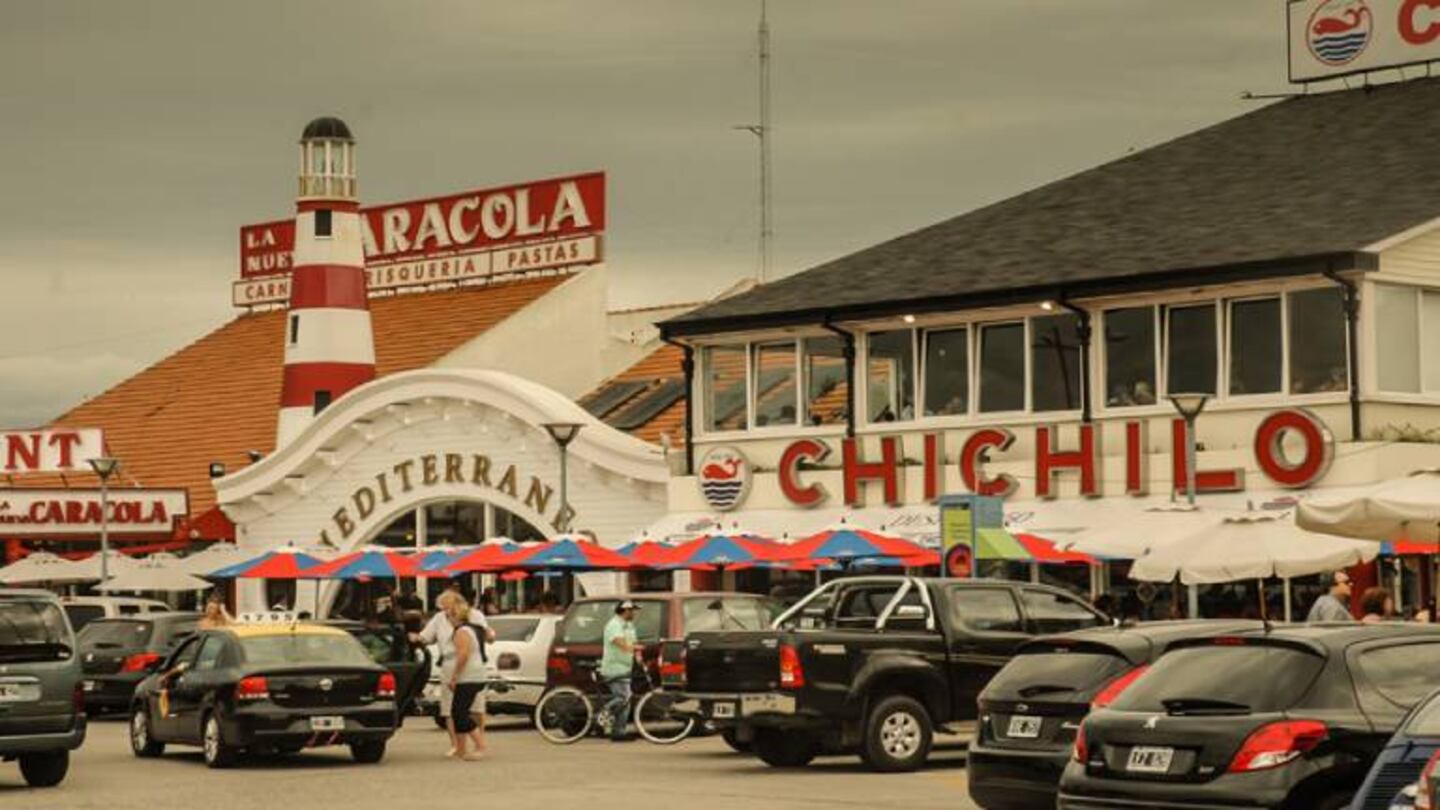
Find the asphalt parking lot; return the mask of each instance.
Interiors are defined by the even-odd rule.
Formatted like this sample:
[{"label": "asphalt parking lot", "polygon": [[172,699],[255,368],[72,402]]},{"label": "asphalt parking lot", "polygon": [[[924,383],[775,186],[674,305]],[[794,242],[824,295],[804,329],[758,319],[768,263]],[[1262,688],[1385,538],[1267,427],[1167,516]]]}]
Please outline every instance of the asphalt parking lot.
[{"label": "asphalt parking lot", "polygon": [[912,810],[973,808],[966,789],[963,749],[939,750],[928,768],[914,774],[872,775],[853,758],[822,758],[803,771],[773,770],[751,757],[734,754],[717,738],[700,739],[664,748],[638,741],[618,745],[595,739],[564,748],[550,745],[528,728],[509,726],[492,734],[490,758],[476,763],[445,759],[446,737],[424,719],[412,719],[392,742],[384,762],[377,766],[354,765],[345,748],[321,749],[286,758],[255,761],[229,771],[208,771],[197,749],[173,748],[160,760],[140,761],[130,754],[123,720],[93,721],[86,745],[73,757],[69,777],[58,789],[26,789],[14,764],[0,765],[0,805],[9,810],[101,810],[141,810],[201,806],[209,810],[267,807],[422,808],[459,806],[456,790],[469,793],[465,804],[516,807],[585,807],[589,810],[629,810],[682,796],[686,810],[713,808],[786,808],[903,806]]}]

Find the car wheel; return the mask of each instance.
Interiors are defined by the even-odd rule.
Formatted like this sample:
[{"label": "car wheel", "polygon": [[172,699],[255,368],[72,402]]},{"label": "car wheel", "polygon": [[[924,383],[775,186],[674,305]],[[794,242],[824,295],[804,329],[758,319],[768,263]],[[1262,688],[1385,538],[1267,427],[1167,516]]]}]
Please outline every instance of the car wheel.
[{"label": "car wheel", "polygon": [[22,776],[30,787],[53,787],[62,782],[68,771],[69,759],[69,750],[56,751],[21,755],[18,760]]},{"label": "car wheel", "polygon": [[892,695],[876,702],[869,713],[865,726],[861,750],[862,759],[874,770],[885,772],[914,771],[925,763],[933,741],[933,727],[928,711],[919,701],[904,695]]},{"label": "car wheel", "polygon": [[155,758],[163,755],[165,744],[157,741],[153,737],[148,707],[143,704],[135,706],[130,719],[129,734],[132,752],[135,756],[143,758]]},{"label": "car wheel", "polygon": [[762,761],[773,767],[789,768],[802,767],[809,764],[819,752],[818,740],[812,735],[804,732],[767,728],[756,729],[753,744],[753,750]]},{"label": "car wheel", "polygon": [[753,747],[751,742],[739,740],[738,729],[731,727],[721,731],[721,736],[727,746],[737,753],[750,753]]},{"label": "car wheel", "polygon": [[216,769],[228,768],[235,764],[237,757],[236,749],[225,742],[218,719],[214,712],[206,715],[203,726],[202,739],[202,745],[205,763],[208,767]]},{"label": "car wheel", "polygon": [[379,762],[383,759],[387,745],[385,740],[352,743],[350,747],[353,759],[358,763],[367,764],[374,764]]}]

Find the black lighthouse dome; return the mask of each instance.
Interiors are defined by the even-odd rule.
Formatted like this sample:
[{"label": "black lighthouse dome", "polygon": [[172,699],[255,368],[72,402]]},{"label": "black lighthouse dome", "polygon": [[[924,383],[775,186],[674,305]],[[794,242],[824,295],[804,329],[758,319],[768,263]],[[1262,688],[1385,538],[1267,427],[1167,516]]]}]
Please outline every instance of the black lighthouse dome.
[{"label": "black lighthouse dome", "polygon": [[321,139],[338,139],[350,141],[354,140],[350,130],[344,121],[336,117],[327,116],[314,119],[306,125],[302,134],[302,140]]}]

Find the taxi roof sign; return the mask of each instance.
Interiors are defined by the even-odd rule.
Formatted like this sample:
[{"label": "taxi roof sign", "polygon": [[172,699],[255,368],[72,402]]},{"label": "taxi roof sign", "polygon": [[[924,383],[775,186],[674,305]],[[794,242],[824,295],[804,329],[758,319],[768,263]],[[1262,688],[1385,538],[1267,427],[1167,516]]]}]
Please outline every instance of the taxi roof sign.
[{"label": "taxi roof sign", "polygon": [[283,624],[294,624],[301,620],[294,611],[256,611],[254,612],[242,612],[237,618],[237,623],[248,625]]}]

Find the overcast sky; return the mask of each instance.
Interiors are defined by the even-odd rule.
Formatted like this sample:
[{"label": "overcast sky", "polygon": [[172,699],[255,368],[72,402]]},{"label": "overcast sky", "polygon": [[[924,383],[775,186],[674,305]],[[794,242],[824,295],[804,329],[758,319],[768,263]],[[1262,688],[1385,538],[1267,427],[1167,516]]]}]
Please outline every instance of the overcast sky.
[{"label": "overcast sky", "polygon": [[[229,303],[240,225],[290,215],[297,134],[312,116],[335,113],[349,122],[359,141],[362,199],[394,202],[596,168],[609,172],[608,259],[613,307],[705,297],[754,272],[757,182],[755,138],[732,127],[756,119],[755,31],[760,0],[458,0],[454,2],[144,2],[43,0],[0,5],[0,427],[43,423],[235,316]],[[1285,89],[1284,2],[1271,0],[771,0],[776,267],[790,273],[1242,112],[1241,92]]]}]

